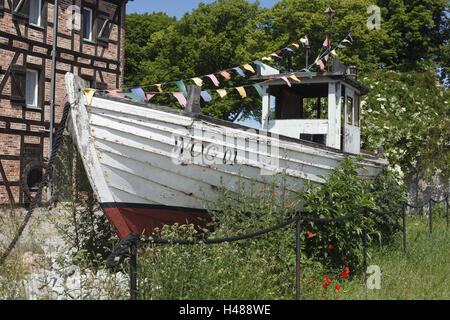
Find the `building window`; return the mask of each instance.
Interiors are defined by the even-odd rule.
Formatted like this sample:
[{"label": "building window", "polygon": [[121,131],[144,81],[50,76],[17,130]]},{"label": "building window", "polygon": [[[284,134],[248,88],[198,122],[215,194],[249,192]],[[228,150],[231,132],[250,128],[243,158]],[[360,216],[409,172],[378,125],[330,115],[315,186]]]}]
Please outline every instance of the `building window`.
[{"label": "building window", "polygon": [[41,24],[41,20],[42,4],[41,0],[30,0],[29,17],[29,23],[33,25],[40,26]]},{"label": "building window", "polygon": [[349,96],[348,95],[347,100],[348,115],[348,119],[347,123],[351,125],[353,125],[353,98]]},{"label": "building window", "polygon": [[83,39],[85,40],[92,41],[92,33],[93,17],[93,13],[92,9],[87,8],[83,8]]},{"label": "building window", "polygon": [[38,82],[39,78],[38,75],[38,71],[29,69],[26,72],[26,101],[26,106],[30,108],[39,108],[38,103]]}]

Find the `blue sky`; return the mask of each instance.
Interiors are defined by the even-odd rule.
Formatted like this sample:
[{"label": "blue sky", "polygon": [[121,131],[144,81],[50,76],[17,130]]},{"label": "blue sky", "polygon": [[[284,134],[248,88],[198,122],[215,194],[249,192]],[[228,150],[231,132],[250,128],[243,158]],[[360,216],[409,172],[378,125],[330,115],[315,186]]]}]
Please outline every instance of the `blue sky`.
[{"label": "blue sky", "polygon": [[[135,0],[128,3],[127,6],[127,13],[136,13],[143,14],[141,13],[165,12],[168,16],[173,17],[174,15],[178,19],[182,17],[186,12],[191,12],[192,10],[197,8],[199,3],[211,3],[215,0],[205,0],[201,1],[189,0],[166,0],[162,1],[146,0]],[[260,0],[260,6],[269,8],[281,0]],[[248,2],[252,3],[256,2],[253,0],[247,0]]]}]

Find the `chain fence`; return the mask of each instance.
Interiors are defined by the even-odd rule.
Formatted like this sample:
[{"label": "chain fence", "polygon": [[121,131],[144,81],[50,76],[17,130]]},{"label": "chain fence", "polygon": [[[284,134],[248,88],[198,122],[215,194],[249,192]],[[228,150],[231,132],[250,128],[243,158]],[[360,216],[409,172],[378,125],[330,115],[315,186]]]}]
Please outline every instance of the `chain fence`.
[{"label": "chain fence", "polygon": [[[286,227],[294,223],[296,224],[296,299],[299,300],[301,291],[300,285],[301,273],[301,240],[300,236],[302,228],[302,222],[309,221],[320,223],[327,223],[344,221],[362,215],[367,215],[372,214],[381,216],[393,214],[402,209],[403,250],[405,254],[407,250],[406,219],[407,208],[421,209],[428,204],[429,230],[432,234],[433,204],[446,203],[446,227],[449,228],[449,214],[448,209],[449,205],[448,201],[449,195],[446,195],[442,200],[434,200],[431,196],[428,201],[424,202],[420,205],[412,205],[405,201],[390,211],[381,212],[370,208],[364,207],[352,214],[345,216],[334,218],[316,218],[303,215],[303,212],[290,219],[275,226],[244,235],[213,239],[197,240],[152,238],[145,237],[134,233],[130,234],[118,242],[112,253],[108,256],[106,264],[108,268],[113,268],[119,265],[124,261],[126,257],[130,256],[130,300],[137,300],[138,289],[137,286],[137,249],[150,244],[154,244],[167,245],[171,244],[188,245],[194,245],[202,243],[208,245],[239,241],[254,238]],[[363,230],[363,272],[364,282],[366,282],[367,256],[367,230]]]}]

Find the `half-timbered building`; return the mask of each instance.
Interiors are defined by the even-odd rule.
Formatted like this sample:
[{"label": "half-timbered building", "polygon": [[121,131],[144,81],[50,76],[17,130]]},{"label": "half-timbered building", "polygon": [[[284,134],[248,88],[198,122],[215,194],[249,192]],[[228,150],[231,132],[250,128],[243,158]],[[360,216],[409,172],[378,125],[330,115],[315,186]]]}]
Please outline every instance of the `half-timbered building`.
[{"label": "half-timbered building", "polygon": [[[123,80],[124,46],[125,34],[124,25],[126,0],[58,0],[58,19],[56,25],[54,20],[55,0],[0,0],[0,204],[22,205],[29,202],[29,189],[36,185],[42,177],[42,167],[48,159],[49,145],[50,114],[54,114],[55,127],[61,118],[64,104],[67,100],[64,82],[65,72],[77,73],[86,82],[86,86],[98,89],[121,88]],[[56,44],[55,93],[55,112],[50,112],[52,70],[52,48],[55,26],[57,30]]]}]

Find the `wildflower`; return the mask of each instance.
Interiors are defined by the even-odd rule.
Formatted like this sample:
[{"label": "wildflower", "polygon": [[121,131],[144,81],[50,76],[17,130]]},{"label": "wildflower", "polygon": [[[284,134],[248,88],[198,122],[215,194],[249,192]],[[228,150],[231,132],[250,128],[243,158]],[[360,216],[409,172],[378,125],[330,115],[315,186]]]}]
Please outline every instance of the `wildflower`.
[{"label": "wildflower", "polygon": [[331,283],[331,279],[330,278],[326,278],[326,281],[329,283]]},{"label": "wildflower", "polygon": [[263,191],[262,187],[261,189],[260,187],[259,192],[262,193]]},{"label": "wildflower", "polygon": [[341,289],[340,285],[336,285],[335,288],[337,291],[340,291]]},{"label": "wildflower", "polygon": [[326,288],[328,288],[328,284],[327,283],[323,283],[323,287]]},{"label": "wildflower", "polygon": [[345,269],[345,272],[349,273],[347,272],[349,272],[349,268],[347,266]]},{"label": "wildflower", "polygon": [[274,191],[273,194],[275,197],[277,194],[277,192]]},{"label": "wildflower", "polygon": [[312,237],[314,235],[310,232],[309,232],[306,234],[310,237]]},{"label": "wildflower", "polygon": [[328,249],[333,249],[334,248],[332,244],[329,244]]},{"label": "wildflower", "polygon": [[343,273],[341,274],[343,278],[344,278],[348,277],[348,273],[344,271],[345,272],[341,272]]}]

